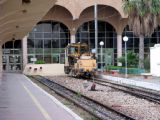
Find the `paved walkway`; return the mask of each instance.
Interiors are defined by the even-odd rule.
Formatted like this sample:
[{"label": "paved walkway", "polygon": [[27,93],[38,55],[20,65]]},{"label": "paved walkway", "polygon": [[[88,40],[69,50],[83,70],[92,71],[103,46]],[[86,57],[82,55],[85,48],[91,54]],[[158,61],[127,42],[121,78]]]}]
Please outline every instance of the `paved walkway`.
[{"label": "paved walkway", "polygon": [[145,79],[141,76],[142,77],[135,77],[129,78],[125,79],[127,78],[117,77],[106,75],[100,75],[102,78],[114,81],[122,84],[126,84],[135,86],[144,88],[153,90],[160,91],[160,78],[154,77],[153,77],[149,79]]},{"label": "paved walkway", "polygon": [[22,74],[4,73],[4,77],[0,86],[0,120],[82,120],[79,116],[74,113],[69,109],[62,104],[56,99],[44,91],[33,83],[26,77]]}]

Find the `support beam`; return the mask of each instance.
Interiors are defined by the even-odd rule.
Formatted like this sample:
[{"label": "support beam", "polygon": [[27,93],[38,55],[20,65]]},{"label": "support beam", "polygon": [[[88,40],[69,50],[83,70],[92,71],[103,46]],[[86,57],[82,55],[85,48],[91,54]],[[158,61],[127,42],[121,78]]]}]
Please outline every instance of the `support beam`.
[{"label": "support beam", "polygon": [[71,41],[69,42],[74,43],[76,42],[76,39],[75,34],[71,34],[70,39],[71,37]]},{"label": "support beam", "polygon": [[[117,58],[122,57],[122,36],[123,35],[119,34],[117,36]],[[122,64],[117,61],[117,65],[120,66],[122,66]]]},{"label": "support beam", "polygon": [[2,42],[0,40],[0,86],[1,84],[1,83],[3,75],[3,68],[2,55],[3,55],[2,48]]},{"label": "support beam", "polygon": [[98,22],[97,18],[98,20],[97,15],[97,2],[94,6],[94,12],[95,26],[95,49],[96,53],[95,54],[97,59],[98,57]]},{"label": "support beam", "polygon": [[23,69],[24,69],[28,62],[27,53],[28,55],[27,50],[27,36],[25,36],[22,41],[22,45],[23,53]]}]

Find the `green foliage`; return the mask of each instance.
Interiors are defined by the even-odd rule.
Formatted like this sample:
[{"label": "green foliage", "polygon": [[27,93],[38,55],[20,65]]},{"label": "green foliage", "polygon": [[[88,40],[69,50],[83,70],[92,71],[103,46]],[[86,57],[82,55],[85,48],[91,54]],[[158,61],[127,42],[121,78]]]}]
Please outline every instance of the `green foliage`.
[{"label": "green foliage", "polygon": [[160,0],[152,0],[152,3],[151,12],[156,15],[160,14]]},{"label": "green foliage", "polygon": [[45,64],[45,61],[41,60],[38,60],[34,63],[37,64]]},{"label": "green foliage", "polygon": [[148,5],[145,3],[148,3],[144,1],[146,0],[123,0],[123,4],[124,2],[123,7],[124,11],[126,14],[130,14],[134,11],[138,13],[137,14],[140,16],[144,16],[148,11],[149,13],[149,10],[146,6]]},{"label": "green foliage", "polygon": [[67,101],[63,102],[64,105],[69,106],[74,105],[70,102]]},{"label": "green foliage", "polygon": [[109,70],[107,71],[112,70],[118,70],[123,67],[119,66],[116,66],[108,65],[107,67],[106,65],[106,70]]},{"label": "green foliage", "polygon": [[[136,68],[127,68],[127,74],[140,74],[145,72],[145,70],[144,69]],[[119,68],[119,73],[124,74],[125,74],[125,68],[121,68],[120,70]]]},{"label": "green foliage", "polygon": [[82,94],[80,93],[82,92],[78,92],[77,94],[77,98],[78,96],[80,98]]},{"label": "green foliage", "polygon": [[156,15],[160,14],[160,0],[123,0],[123,8],[125,13],[129,14],[133,12],[135,10],[137,11],[140,16],[144,16],[148,13],[150,13]]},{"label": "green foliage", "polygon": [[145,58],[144,61],[144,69],[148,71],[150,70],[150,62],[149,58]]},{"label": "green foliage", "polygon": [[[130,67],[137,67],[138,65],[138,58],[137,54],[131,51],[130,50],[127,54],[127,66]],[[125,56],[123,56],[117,59],[119,60],[117,61],[121,62],[124,67],[125,63]]]},{"label": "green foliage", "polygon": [[98,120],[96,117],[92,116],[92,117],[87,120]]},{"label": "green foliage", "polygon": [[124,13],[128,14],[129,19],[128,24],[129,24],[129,28],[134,31],[135,35],[139,36],[141,35],[145,36],[149,36],[153,33],[155,28],[158,26],[157,21],[158,23],[157,19],[160,15],[160,0],[123,0],[123,9]]}]

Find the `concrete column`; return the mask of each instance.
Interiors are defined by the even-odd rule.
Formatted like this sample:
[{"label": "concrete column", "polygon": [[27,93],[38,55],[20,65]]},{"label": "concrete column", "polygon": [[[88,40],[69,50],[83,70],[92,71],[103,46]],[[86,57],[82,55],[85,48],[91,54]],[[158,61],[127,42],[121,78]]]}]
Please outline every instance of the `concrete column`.
[{"label": "concrete column", "polygon": [[3,75],[3,69],[2,56],[3,55],[2,48],[2,42],[0,40],[0,86],[1,84],[1,83]]},{"label": "concrete column", "polygon": [[75,34],[71,34],[71,43],[75,43],[76,41],[76,39]]},{"label": "concrete column", "polygon": [[[117,58],[122,57],[122,36],[123,35],[119,34],[117,36]],[[118,64],[116,65],[121,66],[123,65],[117,61]]]},{"label": "concrete column", "polygon": [[22,41],[22,45],[23,53],[23,70],[28,62],[27,51],[27,37],[29,36],[25,36]]}]

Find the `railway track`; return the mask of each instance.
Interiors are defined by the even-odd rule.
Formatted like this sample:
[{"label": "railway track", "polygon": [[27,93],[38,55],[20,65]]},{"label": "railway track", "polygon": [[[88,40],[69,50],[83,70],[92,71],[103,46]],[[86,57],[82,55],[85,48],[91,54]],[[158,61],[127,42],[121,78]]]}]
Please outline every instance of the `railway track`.
[{"label": "railway track", "polygon": [[32,76],[33,79],[37,80],[41,83],[50,88],[50,89],[54,91],[58,94],[62,96],[71,101],[78,106],[87,111],[99,119],[106,120],[133,120],[135,119],[131,117],[126,115],[125,114],[115,110],[112,108],[102,104],[94,100],[74,91],[67,88],[66,87],[59,84],[46,78],[39,76]]},{"label": "railway track", "polygon": [[107,80],[100,79],[98,78],[94,78],[94,82],[101,85],[106,86],[108,86],[112,88],[117,89],[130,94],[140,98],[146,99],[153,102],[160,104],[160,94],[155,92],[148,91],[140,88],[131,87],[131,86],[124,85],[117,83]]}]

